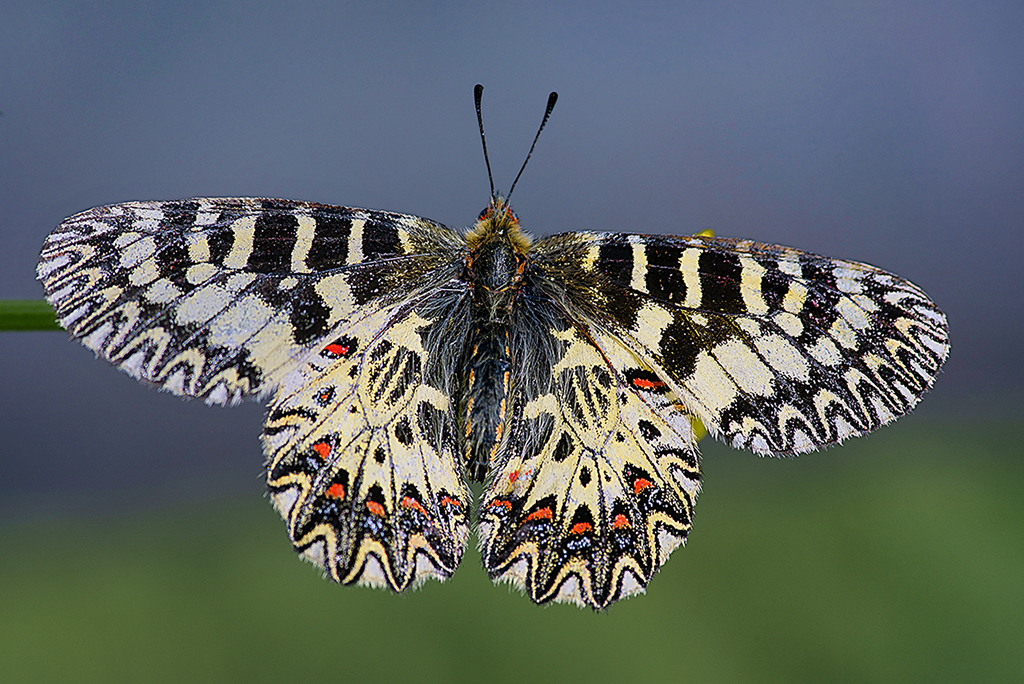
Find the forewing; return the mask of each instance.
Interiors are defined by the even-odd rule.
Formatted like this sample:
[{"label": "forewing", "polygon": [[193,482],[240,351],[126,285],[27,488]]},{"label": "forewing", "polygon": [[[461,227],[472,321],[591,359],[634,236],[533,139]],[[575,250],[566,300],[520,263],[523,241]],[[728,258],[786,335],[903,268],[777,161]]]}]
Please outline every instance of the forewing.
[{"label": "forewing", "polygon": [[593,315],[629,343],[715,436],[758,453],[781,454],[805,452],[874,430],[909,411],[931,385],[949,350],[946,318],[918,286],[870,265],[822,257],[793,249],[734,239],[608,234],[559,235],[537,248],[555,262],[571,253],[573,262],[583,264],[579,292],[567,294],[582,306],[597,300]]},{"label": "forewing", "polygon": [[129,203],[96,208],[68,218],[46,238],[37,273],[61,324],[83,343],[133,376],[178,394],[200,397],[211,403],[234,403],[247,396],[269,392],[332,329],[345,325],[359,307],[379,299],[394,300],[446,279],[445,269],[459,240],[449,229],[422,218],[392,213],[272,199],[229,198]]},{"label": "forewing", "polygon": [[468,493],[456,461],[452,398],[453,365],[460,356],[467,312],[457,288],[377,310],[356,318],[342,333],[286,378],[271,404],[263,438],[268,460],[268,485],[297,551],[323,568],[334,581],[384,586],[399,592],[430,576],[444,580],[454,572],[462,555],[468,531]]},{"label": "forewing", "polygon": [[510,438],[503,446],[503,459],[492,474],[480,508],[480,538],[484,564],[492,578],[522,587],[535,602],[564,601],[599,609],[643,589],[671,551],[686,539],[699,486],[699,463],[690,419],[666,385],[657,381],[651,369],[615,338],[587,328],[581,321],[565,321],[541,333],[548,338],[525,352],[550,354],[548,390],[525,396]]}]

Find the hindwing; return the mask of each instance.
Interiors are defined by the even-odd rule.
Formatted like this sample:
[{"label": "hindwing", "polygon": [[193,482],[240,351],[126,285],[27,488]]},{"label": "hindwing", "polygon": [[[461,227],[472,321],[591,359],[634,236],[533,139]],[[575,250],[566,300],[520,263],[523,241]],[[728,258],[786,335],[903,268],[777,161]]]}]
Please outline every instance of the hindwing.
[{"label": "hindwing", "polygon": [[[459,356],[458,339],[466,332],[457,294],[427,295],[360,316],[284,382],[271,402],[263,440],[268,458],[268,484],[296,549],[338,582],[386,586],[398,592],[429,577],[445,579],[456,570],[468,536],[469,508],[468,493],[456,456],[452,401],[452,365]],[[439,333],[453,344],[444,347],[434,344]]]},{"label": "hindwing", "polygon": [[494,471],[480,506],[480,541],[484,564],[492,578],[522,587],[535,602],[565,601],[598,608],[643,590],[673,549],[685,541],[700,484],[699,463],[691,420],[666,384],[659,381],[650,368],[616,339],[577,320],[546,332],[554,339],[546,348],[559,350],[550,367],[550,391],[524,398],[520,422],[504,447],[502,461]]}]

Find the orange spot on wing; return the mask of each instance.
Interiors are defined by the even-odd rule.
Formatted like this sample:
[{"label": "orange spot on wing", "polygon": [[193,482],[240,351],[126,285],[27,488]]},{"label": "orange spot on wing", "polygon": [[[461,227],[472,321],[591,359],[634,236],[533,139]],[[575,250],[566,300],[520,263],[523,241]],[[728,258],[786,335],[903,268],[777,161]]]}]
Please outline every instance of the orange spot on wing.
[{"label": "orange spot on wing", "polygon": [[631,527],[631,524],[628,518],[623,514],[617,514],[612,523],[612,529],[622,529]]},{"label": "orange spot on wing", "polygon": [[462,508],[462,503],[446,495],[442,498],[441,502],[440,502],[442,506],[452,506],[458,508]]},{"label": "orange spot on wing", "polygon": [[553,513],[550,507],[544,507],[529,514],[525,519],[525,521],[545,519],[550,521],[553,517]]},{"label": "orange spot on wing", "polygon": [[327,489],[325,493],[327,497],[343,500],[345,498],[346,492],[345,487],[339,483],[334,483]]},{"label": "orange spot on wing", "polygon": [[427,512],[419,502],[413,498],[405,495],[400,502],[402,506],[416,511],[425,516],[429,516]]},{"label": "orange spot on wing", "polygon": [[[474,398],[470,397],[467,402],[465,409],[465,416],[471,417],[474,403]],[[465,434],[468,438],[472,434],[473,428],[473,424],[471,420],[467,420],[465,427]],[[473,381],[473,374],[471,370],[470,377],[470,385]]]},{"label": "orange spot on wing", "polygon": [[367,501],[366,504],[367,509],[372,513],[380,517],[385,517],[386,513],[384,507],[380,503],[373,501]]},{"label": "orange spot on wing", "polygon": [[490,508],[503,508],[507,511],[511,510],[512,506],[510,502],[506,500],[499,500],[501,499],[492,501],[489,505]]},{"label": "orange spot on wing", "polygon": [[644,478],[638,478],[634,483],[633,487],[634,489],[634,494],[638,494],[647,488],[653,486],[652,482]]},{"label": "orange spot on wing", "polygon": [[585,522],[579,522],[574,525],[570,530],[570,534],[584,534],[592,529],[592,524]]},{"label": "orange spot on wing", "polygon": [[312,448],[322,459],[326,459],[329,455],[331,450],[331,446],[325,442],[318,442],[320,443],[313,444]]}]

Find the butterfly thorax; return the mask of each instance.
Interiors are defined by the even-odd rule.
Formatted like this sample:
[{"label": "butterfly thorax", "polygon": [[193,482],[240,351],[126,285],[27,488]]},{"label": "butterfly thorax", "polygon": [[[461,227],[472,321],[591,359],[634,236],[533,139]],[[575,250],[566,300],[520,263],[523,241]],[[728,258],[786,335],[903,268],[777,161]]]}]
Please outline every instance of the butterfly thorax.
[{"label": "butterfly thorax", "polygon": [[501,198],[495,198],[466,237],[468,250],[464,277],[472,290],[471,331],[462,381],[462,397],[460,415],[464,440],[463,453],[469,477],[482,481],[499,448],[506,423],[512,364],[509,344],[511,319],[522,289],[531,240],[520,228],[515,216]]}]

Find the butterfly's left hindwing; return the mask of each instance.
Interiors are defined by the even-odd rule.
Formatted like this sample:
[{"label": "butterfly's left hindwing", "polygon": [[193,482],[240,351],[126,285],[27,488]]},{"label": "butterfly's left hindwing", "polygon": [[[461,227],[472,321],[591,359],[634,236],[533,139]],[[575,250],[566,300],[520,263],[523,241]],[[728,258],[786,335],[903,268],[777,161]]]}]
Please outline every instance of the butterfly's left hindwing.
[{"label": "butterfly's left hindwing", "polygon": [[68,218],[46,238],[37,272],[60,323],[89,347],[135,377],[179,394],[200,397],[211,403],[234,403],[245,397],[269,392],[319,340],[346,321],[357,308],[380,298],[399,298],[426,284],[424,276],[450,260],[459,240],[449,229],[421,218],[398,214],[282,200],[231,198],[129,203],[96,208]]},{"label": "butterfly's left hindwing", "polygon": [[642,357],[710,431],[735,446],[768,455],[806,452],[871,431],[909,411],[931,385],[949,350],[946,318],[918,286],[873,266],[823,257],[793,249],[736,239],[579,233],[551,238],[537,247],[559,272],[575,269],[579,285],[566,295],[580,309],[588,312]]},{"label": "butterfly's left hindwing", "polygon": [[480,535],[484,564],[492,578],[522,587],[535,602],[565,601],[598,609],[643,590],[673,549],[684,542],[690,528],[692,512],[700,486],[699,462],[690,417],[664,383],[617,339],[579,321],[546,317],[549,328],[536,331],[541,340],[523,353],[544,355],[551,382],[546,392],[518,392],[517,402],[522,408],[480,506]]}]

